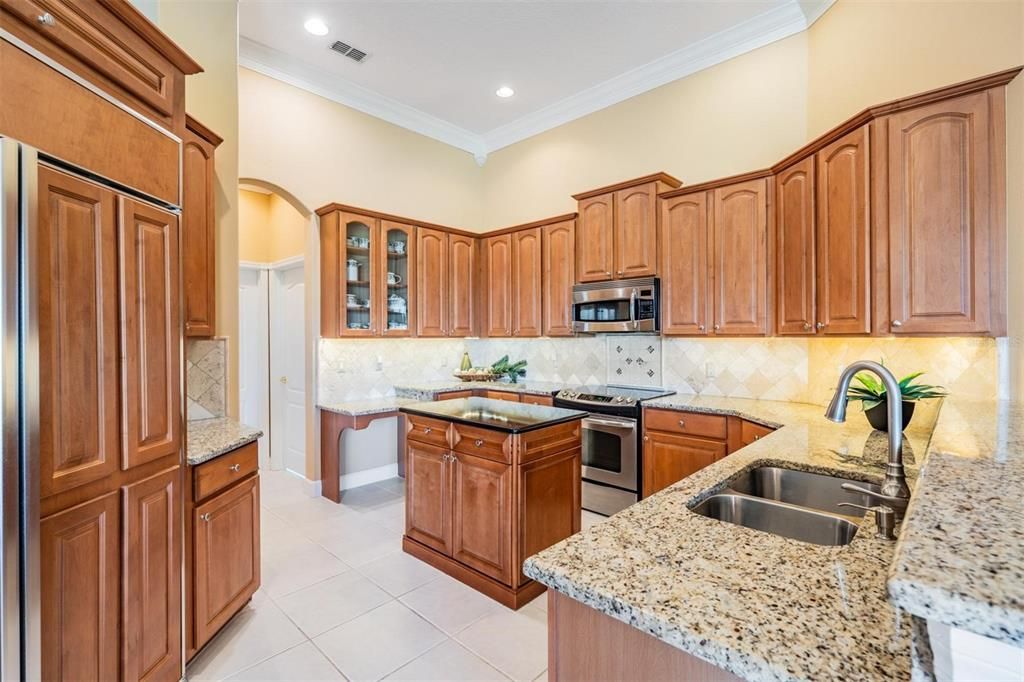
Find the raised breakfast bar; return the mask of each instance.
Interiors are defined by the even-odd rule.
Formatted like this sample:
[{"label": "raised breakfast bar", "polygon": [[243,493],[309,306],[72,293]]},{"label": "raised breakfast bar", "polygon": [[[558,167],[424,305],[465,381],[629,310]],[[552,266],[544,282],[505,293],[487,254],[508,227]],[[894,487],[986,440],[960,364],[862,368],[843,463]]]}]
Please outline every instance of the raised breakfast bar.
[{"label": "raised breakfast bar", "polygon": [[509,607],[517,610],[545,590],[544,585],[522,574],[522,560],[580,531],[581,457],[581,411],[473,397],[436,402],[405,404],[399,410],[406,415],[406,529],[403,539],[403,550]]}]

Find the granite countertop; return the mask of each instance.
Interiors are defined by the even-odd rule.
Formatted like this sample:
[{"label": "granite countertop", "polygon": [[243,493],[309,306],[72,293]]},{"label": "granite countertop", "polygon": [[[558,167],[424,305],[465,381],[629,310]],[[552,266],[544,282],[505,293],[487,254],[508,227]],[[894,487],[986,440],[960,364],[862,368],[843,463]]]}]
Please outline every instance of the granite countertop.
[{"label": "granite countertop", "polygon": [[514,434],[531,431],[581,419],[587,416],[588,412],[584,411],[474,397],[433,402],[423,402],[406,405],[400,408],[403,413],[419,415],[506,432]]},{"label": "granite countertop", "polygon": [[893,601],[909,613],[1019,646],[1024,646],[1024,403],[1005,401],[956,401],[947,398],[931,440],[928,456],[907,513],[889,573],[888,590]]},{"label": "granite countertop", "polygon": [[346,401],[339,402],[318,404],[317,408],[322,410],[350,416],[360,416],[385,413],[398,410],[401,406],[419,402],[415,399],[393,396],[384,398]]},{"label": "granite countertop", "polygon": [[263,435],[262,431],[226,417],[187,421],[187,464],[194,466],[210,460],[256,440]]},{"label": "granite countertop", "polygon": [[435,399],[437,395],[450,392],[480,389],[551,396],[564,388],[575,388],[579,385],[548,382],[522,381],[516,383],[496,382],[462,382],[454,379],[450,381],[430,382],[415,384],[403,384],[394,386],[397,396],[425,401]]},{"label": "granite countertop", "polygon": [[[846,424],[829,423],[819,405],[674,395],[646,402],[647,406],[735,415],[782,428],[674,485],[526,560],[525,574],[577,600],[748,680],[910,679],[912,618],[901,617],[886,596],[886,580],[896,544],[875,537],[872,514],[866,516],[853,542],[841,548],[813,545],[705,518],[688,510],[738,475],[757,466],[770,465],[828,473],[876,483],[882,480],[887,454],[887,436],[871,430],[864,418],[852,409]],[[937,409],[923,405],[906,435],[905,461],[912,484],[929,440]]]}]

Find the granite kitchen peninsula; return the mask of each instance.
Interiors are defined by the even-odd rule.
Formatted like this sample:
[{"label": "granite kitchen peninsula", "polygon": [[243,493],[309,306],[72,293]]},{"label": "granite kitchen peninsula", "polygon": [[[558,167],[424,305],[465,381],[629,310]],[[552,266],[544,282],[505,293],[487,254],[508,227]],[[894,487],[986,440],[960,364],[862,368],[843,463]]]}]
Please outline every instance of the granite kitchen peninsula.
[{"label": "granite kitchen peninsula", "polygon": [[406,405],[399,408],[406,418],[406,527],[402,549],[510,608],[518,609],[544,591],[544,585],[525,576],[520,569],[524,559],[578,532],[581,524],[581,422],[587,412],[476,397]]}]

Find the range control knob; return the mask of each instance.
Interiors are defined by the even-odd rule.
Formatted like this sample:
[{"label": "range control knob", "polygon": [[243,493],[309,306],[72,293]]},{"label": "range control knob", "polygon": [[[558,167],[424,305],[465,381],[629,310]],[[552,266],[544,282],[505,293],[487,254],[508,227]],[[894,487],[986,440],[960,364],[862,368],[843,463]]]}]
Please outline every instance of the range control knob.
[{"label": "range control knob", "polygon": [[623,397],[619,396],[617,396],[614,398],[614,402],[618,403],[622,403],[623,401]]}]

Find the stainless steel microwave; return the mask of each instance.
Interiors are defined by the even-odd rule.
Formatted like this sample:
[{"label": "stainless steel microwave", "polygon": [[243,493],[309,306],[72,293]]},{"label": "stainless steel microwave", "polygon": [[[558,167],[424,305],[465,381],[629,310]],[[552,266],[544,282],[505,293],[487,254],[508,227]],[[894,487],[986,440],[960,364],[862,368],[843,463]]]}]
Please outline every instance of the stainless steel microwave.
[{"label": "stainless steel microwave", "polygon": [[572,317],[574,331],[581,333],[655,333],[660,332],[660,284],[658,278],[642,278],[596,283],[580,284],[573,287]]}]

